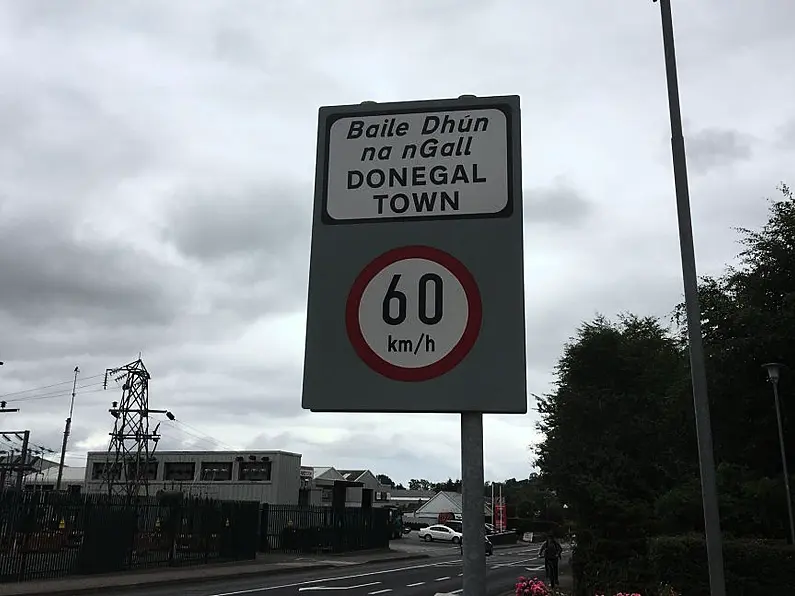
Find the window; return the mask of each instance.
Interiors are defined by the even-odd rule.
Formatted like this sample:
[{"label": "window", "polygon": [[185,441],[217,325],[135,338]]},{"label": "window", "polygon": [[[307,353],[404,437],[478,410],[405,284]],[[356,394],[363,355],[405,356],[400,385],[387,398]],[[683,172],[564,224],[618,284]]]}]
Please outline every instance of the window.
[{"label": "window", "polygon": [[240,462],[239,469],[238,479],[242,481],[271,481],[271,461],[249,461],[247,462]]},{"label": "window", "polygon": [[139,468],[140,470],[140,477],[149,480],[157,480],[158,462],[155,460],[149,461],[148,464],[143,461],[139,462],[134,461],[128,461],[126,469],[126,478],[131,479],[136,478]]},{"label": "window", "polygon": [[164,464],[164,480],[179,481],[193,481],[195,474],[195,462],[168,462]]},{"label": "window", "polygon": [[114,466],[113,462],[95,462],[92,467],[92,471],[91,480],[104,480],[105,478],[106,469],[110,472],[113,479],[120,479],[119,468]]},{"label": "window", "polygon": [[331,502],[332,500],[332,490],[328,488],[323,488],[321,491],[321,502]]},{"label": "window", "polygon": [[232,462],[202,462],[200,479],[204,481],[228,481],[232,480]]}]

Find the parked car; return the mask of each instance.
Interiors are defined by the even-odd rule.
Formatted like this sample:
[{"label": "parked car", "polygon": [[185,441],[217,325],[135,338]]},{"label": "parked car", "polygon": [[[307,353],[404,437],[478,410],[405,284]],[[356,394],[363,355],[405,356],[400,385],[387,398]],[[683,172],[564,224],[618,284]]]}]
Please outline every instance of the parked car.
[{"label": "parked car", "polygon": [[[493,545],[488,537],[485,537],[485,552],[486,556],[491,556],[493,553]],[[461,553],[463,556],[463,544],[461,541]]]},{"label": "parked car", "polygon": [[427,542],[438,541],[444,541],[451,542],[454,544],[460,544],[462,539],[462,534],[444,525],[434,525],[421,529],[418,533],[419,538]]}]

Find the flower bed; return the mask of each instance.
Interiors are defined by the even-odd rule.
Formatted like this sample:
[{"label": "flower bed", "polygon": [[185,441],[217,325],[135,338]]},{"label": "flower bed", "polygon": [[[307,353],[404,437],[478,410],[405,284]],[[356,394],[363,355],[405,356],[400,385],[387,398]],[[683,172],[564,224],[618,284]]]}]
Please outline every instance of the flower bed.
[{"label": "flower bed", "polygon": [[[544,581],[536,577],[528,578],[522,576],[518,578],[515,588],[515,596],[565,596],[569,593],[556,589],[552,589],[547,586]],[[653,594],[644,595],[637,592],[622,592],[610,593],[598,592],[593,596],[679,596],[679,593],[669,586],[665,585],[661,585],[659,589]]]}]

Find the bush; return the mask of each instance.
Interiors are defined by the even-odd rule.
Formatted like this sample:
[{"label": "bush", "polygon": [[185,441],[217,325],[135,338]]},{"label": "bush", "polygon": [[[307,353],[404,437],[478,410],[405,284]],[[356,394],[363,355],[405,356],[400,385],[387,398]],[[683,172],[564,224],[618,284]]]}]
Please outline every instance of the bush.
[{"label": "bush", "polygon": [[[726,540],[724,544],[724,561],[727,589],[727,596],[767,596],[771,594],[790,594],[795,592],[795,547],[758,540]],[[678,588],[683,596],[698,596],[709,593],[709,583],[705,542],[702,536],[682,536],[678,537],[660,537],[651,540],[649,551],[649,563],[657,580],[666,582]]]},{"label": "bush", "polygon": [[592,537],[589,533],[578,534],[578,540],[572,555],[572,571],[575,582],[575,594],[584,595],[624,592],[656,593],[643,589],[655,585],[655,579],[649,566],[647,553],[648,547],[646,540],[642,539],[630,540],[612,540]]},{"label": "bush", "polygon": [[559,528],[558,524],[554,522],[537,520],[530,518],[506,518],[507,526],[510,530],[514,530],[520,536],[527,532],[532,532],[536,535],[545,534],[551,532],[557,532]]}]

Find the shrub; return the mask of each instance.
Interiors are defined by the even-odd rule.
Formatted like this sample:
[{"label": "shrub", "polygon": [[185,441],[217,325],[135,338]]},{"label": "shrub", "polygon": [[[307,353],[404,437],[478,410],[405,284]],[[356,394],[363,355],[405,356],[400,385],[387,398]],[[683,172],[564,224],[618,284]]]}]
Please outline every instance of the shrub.
[{"label": "shrub", "polygon": [[635,592],[654,593],[643,589],[656,584],[650,569],[647,556],[647,543],[644,539],[623,540],[596,538],[584,532],[580,542],[580,533],[572,557],[572,571],[575,582],[575,593],[583,596],[597,594],[631,593]]},{"label": "shrub", "polygon": [[[767,596],[771,594],[790,594],[795,592],[795,548],[781,544],[774,544],[767,540],[724,540],[724,563],[728,596]],[[661,537],[650,540],[649,562],[656,579],[677,586],[683,596],[698,596],[709,593],[709,582],[705,541],[702,536],[681,536],[677,537]]]}]

